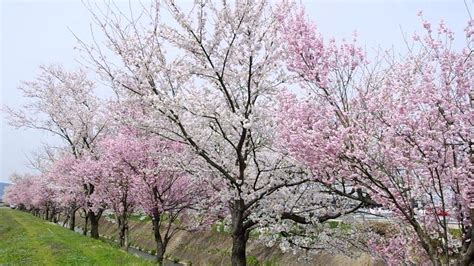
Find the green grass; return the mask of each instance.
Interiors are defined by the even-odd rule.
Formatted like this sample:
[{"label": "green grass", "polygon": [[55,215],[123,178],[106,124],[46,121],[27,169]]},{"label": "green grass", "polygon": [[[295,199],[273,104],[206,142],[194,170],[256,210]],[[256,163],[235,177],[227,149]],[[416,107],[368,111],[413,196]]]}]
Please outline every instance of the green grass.
[{"label": "green grass", "polygon": [[110,245],[99,240],[92,239],[73,232],[54,224],[46,222],[30,214],[5,208],[0,208],[0,265],[153,265],[153,263],[129,254]]},{"label": "green grass", "polygon": [[462,238],[462,234],[461,229],[457,228],[448,228],[449,233],[455,238]]}]

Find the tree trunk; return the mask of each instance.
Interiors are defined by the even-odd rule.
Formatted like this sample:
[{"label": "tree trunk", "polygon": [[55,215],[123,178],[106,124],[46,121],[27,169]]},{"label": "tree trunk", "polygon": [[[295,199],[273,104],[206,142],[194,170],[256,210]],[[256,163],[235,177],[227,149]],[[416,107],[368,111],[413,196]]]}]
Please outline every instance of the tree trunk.
[{"label": "tree trunk", "polygon": [[69,214],[69,229],[73,231],[74,231],[75,227],[75,216],[76,210],[74,209],[72,209]]},{"label": "tree trunk", "polygon": [[153,212],[152,219],[153,229],[156,246],[156,261],[159,265],[163,265],[164,255],[166,249],[166,245],[163,241],[160,231],[160,221],[161,217],[158,211],[158,209],[154,209]]},{"label": "tree trunk", "polygon": [[413,220],[412,220],[411,224],[415,231],[417,235],[421,245],[425,251],[430,260],[433,265],[441,265],[441,263],[440,259],[436,254],[435,247],[431,242],[431,237],[425,233],[417,221]]},{"label": "tree trunk", "polygon": [[128,224],[127,224],[124,229],[124,250],[127,251],[128,251],[129,245],[129,231]]},{"label": "tree trunk", "polygon": [[248,231],[245,229],[243,224],[244,220],[243,218],[244,204],[243,200],[236,200],[233,205],[231,209],[232,227],[232,232],[233,244],[232,249],[231,262],[233,266],[246,266],[246,246],[248,238]]},{"label": "tree trunk", "polygon": [[120,247],[123,247],[124,241],[124,233],[123,222],[120,216],[116,214],[116,221],[118,226],[117,235],[117,240],[119,244]]},{"label": "tree trunk", "polygon": [[467,266],[472,265],[474,264],[474,243],[473,245],[474,237],[474,225],[472,222],[474,218],[474,209],[470,209],[470,213],[471,225],[469,231],[470,229],[470,242],[468,247],[465,253],[463,253],[459,264],[463,266]]},{"label": "tree trunk", "polygon": [[117,218],[118,228],[118,238],[119,246],[123,248],[124,250],[128,251],[128,245],[129,247],[128,240],[128,222],[125,216],[123,216]]},{"label": "tree trunk", "polygon": [[66,227],[66,224],[69,224],[69,219],[70,219],[69,215],[66,215],[66,216],[63,222],[62,221],[62,226],[65,227]]},{"label": "tree trunk", "polygon": [[83,231],[83,235],[87,235],[88,228],[88,224],[89,216],[86,212],[85,219],[85,223]]},{"label": "tree trunk", "polygon": [[55,222],[56,212],[54,208],[52,208],[50,212],[48,221],[53,222]]},{"label": "tree trunk", "polygon": [[89,211],[89,218],[91,227],[90,230],[90,234],[92,238],[97,239],[99,238],[99,227],[100,211],[99,214],[95,214],[93,211]]}]

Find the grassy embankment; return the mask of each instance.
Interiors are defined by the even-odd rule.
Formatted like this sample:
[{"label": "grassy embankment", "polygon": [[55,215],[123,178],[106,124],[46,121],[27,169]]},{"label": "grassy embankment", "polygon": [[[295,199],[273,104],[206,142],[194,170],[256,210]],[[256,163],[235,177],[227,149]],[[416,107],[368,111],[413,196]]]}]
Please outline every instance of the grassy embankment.
[{"label": "grassy embankment", "polygon": [[[224,227],[222,223],[216,223],[211,229],[197,232],[188,232],[182,231],[178,232],[170,242],[165,256],[168,260],[178,262],[189,265],[192,261],[192,265],[230,265],[230,258],[232,243],[232,238],[230,232]],[[284,253],[279,249],[278,244],[272,247],[268,247],[263,243],[257,240],[257,234],[252,232],[247,247],[247,264],[250,266],[276,266],[283,265],[287,266],[306,265],[342,265],[361,266],[378,265],[366,254],[362,254],[357,258],[350,258],[345,256],[332,254],[324,252],[309,257],[310,261],[305,261],[302,253],[293,254],[292,252]],[[130,231],[130,242],[132,246],[138,249],[153,253],[155,248],[155,243],[153,237],[151,219],[137,215],[133,215],[130,219],[129,223]],[[111,213],[110,215],[103,215],[99,223],[99,231],[102,237],[111,239],[115,239],[117,234],[117,226],[114,222],[114,217]],[[330,228],[335,228],[340,225],[344,228],[348,229],[347,225],[335,221],[330,223]],[[84,219],[79,216],[76,217],[77,226],[83,228],[84,224]]]},{"label": "grassy embankment", "polygon": [[0,208],[0,265],[101,265],[153,265],[153,263],[129,254],[99,240],[92,239],[73,232],[54,224],[46,222],[27,213],[22,212],[5,208]]}]

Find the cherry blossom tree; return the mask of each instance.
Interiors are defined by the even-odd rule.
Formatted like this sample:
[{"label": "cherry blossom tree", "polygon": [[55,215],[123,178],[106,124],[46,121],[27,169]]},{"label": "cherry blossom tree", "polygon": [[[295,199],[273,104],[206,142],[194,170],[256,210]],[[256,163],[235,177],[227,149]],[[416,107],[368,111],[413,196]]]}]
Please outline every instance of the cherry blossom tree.
[{"label": "cherry blossom tree", "polygon": [[97,161],[97,169],[100,169],[100,177],[97,179],[96,190],[92,197],[97,198],[101,198],[93,200],[100,205],[104,204],[109,209],[113,210],[118,227],[118,241],[120,246],[127,250],[129,245],[128,236],[129,232],[128,219],[131,214],[136,210],[137,200],[137,191],[135,181],[136,175],[132,164],[137,158],[137,148],[132,137],[125,134],[118,134],[120,135],[108,137],[101,141],[98,148],[99,158]]},{"label": "cherry blossom tree", "polygon": [[20,175],[14,174],[11,179],[13,183],[6,191],[4,198],[5,202],[21,210],[29,211],[38,216],[42,216],[44,220],[57,221],[58,208],[53,199],[55,197],[53,185],[43,175],[39,174],[35,175],[31,174],[26,174]]},{"label": "cherry blossom tree", "polygon": [[31,198],[29,193],[29,189],[33,183],[33,179],[32,175],[24,175],[14,174],[9,177],[12,183],[5,191],[3,198],[3,200],[11,206],[23,210],[29,209],[32,207]]},{"label": "cherry blossom tree", "polygon": [[[118,182],[117,193],[112,192],[115,186],[103,186],[107,191],[98,194],[104,194],[111,199],[107,200],[109,206],[114,206],[116,202],[120,204],[119,208],[114,207],[116,215],[122,215],[122,226],[126,226],[127,210],[131,213],[132,207],[136,210],[140,209],[152,219],[154,236],[157,250],[156,254],[158,263],[163,263],[164,254],[170,239],[180,230],[194,229],[209,217],[209,213],[204,218],[201,212],[194,211],[204,209],[208,201],[208,190],[204,184],[190,178],[189,173],[184,168],[192,168],[183,151],[183,145],[163,139],[155,135],[143,135],[132,129],[122,129],[119,134],[104,141],[101,145],[105,152],[101,157],[100,161],[104,163],[103,169],[111,168],[115,175],[124,175],[120,178],[113,177],[111,182]],[[132,206],[126,206],[126,193],[130,198],[128,204]],[[127,177],[127,182],[122,181]]]},{"label": "cherry blossom tree", "polygon": [[[125,17],[122,12],[111,7],[105,12],[93,12],[94,18],[106,37],[106,49],[99,45],[89,45],[82,42],[82,48],[100,75],[107,80],[123,100],[134,102],[145,111],[135,116],[132,122],[133,126],[172,141],[181,143],[186,150],[194,155],[196,161],[193,175],[205,176],[222,204],[221,211],[226,212],[226,221],[230,224],[233,240],[232,265],[246,265],[245,250],[250,231],[262,226],[280,235],[282,227],[269,226],[269,220],[282,221],[286,235],[295,224],[311,227],[373,203],[363,190],[353,190],[338,204],[331,208],[330,203],[336,199],[326,196],[331,193],[344,191],[347,187],[330,186],[322,182],[314,183],[314,175],[302,170],[300,164],[281,151],[275,142],[277,123],[274,114],[278,111],[277,98],[289,78],[283,63],[285,52],[281,45],[281,31],[282,17],[292,9],[292,5],[285,3],[274,7],[267,1],[254,2],[242,1],[216,3],[212,1],[198,1],[190,11],[181,8],[173,1],[155,1],[137,17]],[[161,16],[170,15],[174,23],[162,23]],[[109,60],[112,54],[118,56],[120,60]],[[351,53],[349,45],[345,45],[344,52]],[[358,50],[354,60],[359,60]],[[316,189],[322,193],[311,193]]]},{"label": "cherry blossom tree", "polygon": [[[406,60],[390,68],[387,72],[382,86],[369,97],[360,102],[365,111],[360,117],[360,126],[354,141],[364,154],[349,154],[350,159],[358,162],[366,173],[362,182],[379,185],[380,189],[372,192],[376,200],[388,208],[412,230],[400,230],[405,239],[416,237],[415,244],[424,250],[424,256],[433,263],[450,263],[453,259],[466,266],[473,260],[472,233],[472,217],[469,192],[473,182],[469,170],[472,166],[470,155],[472,151],[472,107],[470,101],[474,81],[473,77],[472,22],[466,30],[468,46],[457,51],[451,48],[454,37],[452,32],[441,22],[434,34],[431,24],[423,19],[423,26],[427,32],[423,37],[415,36],[412,51]],[[452,234],[450,222],[461,230],[461,237]],[[376,131],[367,129],[366,122],[380,129]]]},{"label": "cherry blossom tree", "polygon": [[[347,149],[352,149],[350,141],[346,136],[351,133],[353,101],[360,93],[365,94],[375,83],[376,71],[368,63],[365,52],[357,45],[357,37],[355,33],[352,40],[337,41],[333,38],[327,39],[318,33],[316,25],[308,20],[303,7],[279,16],[280,23],[281,39],[285,46],[285,58],[288,70],[292,76],[290,88],[299,87],[294,94],[290,90],[282,91],[279,95],[280,108],[277,113],[278,129],[277,140],[279,148],[290,155],[294,160],[306,166],[306,170],[312,177],[312,186],[305,185],[310,197],[302,198],[299,204],[301,209],[315,208],[319,210],[318,219],[309,219],[303,220],[292,215],[300,223],[300,229],[296,234],[287,240],[289,247],[303,248],[307,250],[317,250],[325,249],[347,253],[357,247],[358,251],[368,251],[367,245],[361,243],[366,232],[362,221],[353,218],[355,214],[364,213],[366,208],[381,207],[377,201],[351,178],[354,172],[351,165],[340,156]],[[338,231],[324,230],[327,219],[342,219],[346,225],[352,227],[348,236],[348,230]],[[360,86],[365,81],[366,87]],[[355,233],[361,229],[360,235]],[[301,224],[308,224],[303,228]],[[315,235],[319,236],[315,242]],[[296,240],[303,244],[298,244]]]},{"label": "cherry blossom tree", "polygon": [[75,215],[78,210],[86,207],[85,199],[84,186],[85,181],[82,176],[77,176],[74,168],[77,164],[79,159],[78,159],[69,153],[60,154],[60,155],[47,169],[47,177],[55,186],[55,201],[61,208],[66,215],[64,223],[68,222],[69,229],[75,231]]},{"label": "cherry blossom tree", "polygon": [[[277,13],[283,13],[290,8],[287,4],[275,8],[267,1],[252,2],[242,1],[215,3],[211,1],[198,1],[191,11],[184,10],[173,1],[156,1],[139,16],[142,20],[122,16],[120,12],[111,8],[94,18],[106,37],[107,50],[100,46],[89,46],[83,42],[83,48],[92,63],[103,77],[108,79],[121,97],[138,102],[147,109],[147,114],[135,121],[135,126],[170,140],[181,143],[199,162],[194,170],[200,176],[206,176],[228,215],[233,237],[232,265],[246,265],[245,250],[250,231],[258,226],[260,217],[265,215],[266,209],[274,207],[269,199],[284,188],[297,186],[308,181],[307,176],[303,174],[285,154],[278,153],[273,147],[275,127],[276,96],[286,78],[281,62],[282,54],[279,38]],[[160,19],[167,12],[175,23],[164,22]],[[119,60],[108,60],[111,53],[119,56]],[[172,55],[165,52],[172,49],[176,51]]]},{"label": "cherry blossom tree", "polygon": [[[458,52],[450,49],[453,35],[441,22],[436,35],[427,21],[422,22],[427,32],[424,37],[415,36],[415,44],[410,50],[410,54],[400,62],[391,62],[387,69],[378,73],[368,71],[359,51],[347,43],[337,48],[332,40],[327,44],[317,35],[315,25],[298,15],[282,29],[287,36],[288,68],[300,77],[301,84],[308,92],[305,98],[283,97],[281,126],[283,143],[295,158],[323,176],[330,169],[340,169],[338,175],[344,177],[344,182],[362,193],[367,193],[370,198],[392,212],[390,219],[398,221],[399,228],[390,238],[372,239],[369,245],[390,264],[397,264],[404,261],[423,263],[429,261],[434,264],[447,263],[455,259],[467,266],[472,259],[472,231],[470,190],[472,182],[470,157],[472,153],[472,107],[470,101],[473,86],[472,73],[472,21],[467,28],[468,46]],[[461,232],[461,239],[450,233],[449,220],[456,222]]]},{"label": "cherry blossom tree", "polygon": [[[93,151],[95,143],[106,130],[106,126],[99,98],[94,93],[94,84],[87,77],[85,71],[68,72],[59,66],[41,66],[41,72],[35,81],[25,82],[19,88],[29,101],[17,111],[6,107],[7,112],[10,116],[10,124],[19,128],[31,128],[45,131],[61,138],[72,155],[78,158]],[[80,184],[86,196],[93,193],[94,189],[93,184]],[[99,221],[94,212],[89,212],[90,220]],[[75,214],[76,208],[68,208],[72,213],[67,215],[72,218]],[[98,238],[98,234],[93,234],[92,237]],[[94,226],[99,223],[94,222]]]}]

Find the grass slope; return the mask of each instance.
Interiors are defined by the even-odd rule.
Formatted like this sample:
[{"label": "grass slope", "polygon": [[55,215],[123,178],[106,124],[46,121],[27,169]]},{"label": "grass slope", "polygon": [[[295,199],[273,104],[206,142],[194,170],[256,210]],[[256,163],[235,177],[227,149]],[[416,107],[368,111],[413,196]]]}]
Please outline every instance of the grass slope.
[{"label": "grass slope", "polygon": [[5,208],[0,208],[0,265],[99,265],[153,265],[152,263],[129,254],[99,240],[95,240],[78,234],[54,224],[46,222],[29,214],[22,212]]},{"label": "grass slope", "polygon": [[[192,265],[204,265],[208,266],[221,265],[231,265],[230,257],[232,246],[232,236],[226,229],[222,223],[217,223],[209,230],[194,232],[188,232],[182,231],[178,232],[170,242],[165,255],[168,259],[173,261],[178,258],[181,263],[188,263],[192,262]],[[247,265],[252,266],[287,266],[312,265],[319,266],[326,265],[375,266],[384,265],[374,261],[366,254],[362,254],[357,258],[350,258],[342,255],[338,255],[322,252],[311,256],[308,261],[304,260],[303,251],[295,254],[288,252],[283,254],[277,244],[272,247],[265,246],[262,242],[256,241],[257,235],[251,232],[249,243],[247,245]],[[148,251],[156,248],[152,232],[152,224],[150,219],[140,219],[140,215],[133,215],[129,221],[130,233],[130,241],[133,246],[137,246]],[[113,215],[103,215],[100,221],[99,232],[105,236],[115,239],[117,234],[117,225],[113,223],[114,218]],[[76,218],[77,225],[82,228],[85,220],[78,215]],[[339,226],[340,222],[334,221],[329,225],[333,228]],[[342,228],[347,228],[347,225],[341,224]],[[107,216],[107,220],[103,218]]]}]

